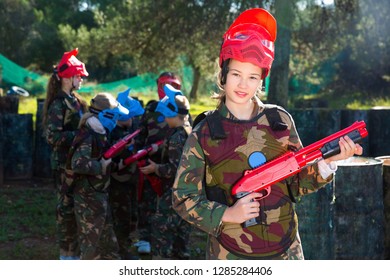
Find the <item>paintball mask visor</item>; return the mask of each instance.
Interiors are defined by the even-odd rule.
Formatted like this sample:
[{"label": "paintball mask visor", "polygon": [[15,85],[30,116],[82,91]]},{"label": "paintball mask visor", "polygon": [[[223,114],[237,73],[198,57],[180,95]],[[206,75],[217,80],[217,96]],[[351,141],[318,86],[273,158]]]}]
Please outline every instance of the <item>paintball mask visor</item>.
[{"label": "paintball mask visor", "polygon": [[116,124],[120,117],[126,116],[129,112],[129,111],[118,103],[118,106],[114,108],[107,109],[100,111],[90,107],[90,111],[98,114],[98,118],[102,125],[110,132],[115,128]]}]

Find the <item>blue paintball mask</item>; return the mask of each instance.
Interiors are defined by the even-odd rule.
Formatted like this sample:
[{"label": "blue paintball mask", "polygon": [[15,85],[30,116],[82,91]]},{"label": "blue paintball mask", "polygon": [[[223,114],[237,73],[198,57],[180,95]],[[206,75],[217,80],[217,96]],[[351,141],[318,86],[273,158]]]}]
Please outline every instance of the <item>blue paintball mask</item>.
[{"label": "blue paintball mask", "polygon": [[95,106],[97,105],[95,100],[93,99],[90,101],[92,102],[89,111],[93,113],[98,115],[98,118],[102,125],[110,132],[115,128],[116,124],[120,117],[126,116],[129,112],[129,111],[113,98],[111,99],[113,100],[105,99],[107,97],[102,98],[106,101],[103,101],[108,103],[103,107],[109,107],[106,109],[100,110],[101,107]]},{"label": "blue paintball mask", "polygon": [[159,101],[155,111],[161,113],[164,117],[169,118],[175,117],[179,114],[186,115],[189,111],[186,109],[182,108],[178,108],[177,103],[176,105],[175,97],[178,95],[182,95],[181,91],[176,89],[171,85],[170,84],[166,84],[163,88],[166,95],[164,98]]},{"label": "blue paintball mask", "polygon": [[102,111],[98,114],[98,117],[103,126],[110,132],[115,128],[117,122],[120,118],[125,116],[127,115],[129,111],[118,103],[117,107],[113,109],[106,109]]},{"label": "blue paintball mask", "polygon": [[125,108],[130,112],[125,116],[120,116],[119,119],[121,121],[126,121],[133,117],[142,115],[144,114],[144,110],[140,102],[137,100],[129,96],[130,90],[132,89],[128,89],[119,93],[117,97],[117,101]]}]

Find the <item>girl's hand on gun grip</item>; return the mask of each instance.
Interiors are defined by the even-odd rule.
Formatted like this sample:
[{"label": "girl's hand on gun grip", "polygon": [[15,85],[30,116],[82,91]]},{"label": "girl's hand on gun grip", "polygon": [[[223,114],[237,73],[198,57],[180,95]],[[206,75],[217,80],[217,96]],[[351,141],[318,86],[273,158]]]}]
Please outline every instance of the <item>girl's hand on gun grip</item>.
[{"label": "girl's hand on gun grip", "polygon": [[238,199],[234,205],[226,209],[222,217],[222,222],[238,223],[242,223],[250,219],[255,218],[259,216],[260,207],[260,203],[255,199],[259,199],[262,195],[258,193],[252,193],[240,199]]}]

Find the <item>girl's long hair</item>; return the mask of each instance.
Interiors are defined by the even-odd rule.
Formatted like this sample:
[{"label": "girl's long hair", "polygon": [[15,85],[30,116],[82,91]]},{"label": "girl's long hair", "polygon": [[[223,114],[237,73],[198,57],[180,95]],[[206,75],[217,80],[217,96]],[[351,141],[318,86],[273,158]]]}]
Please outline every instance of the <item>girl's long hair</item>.
[{"label": "girl's long hair", "polygon": [[42,125],[45,129],[47,123],[48,117],[48,110],[50,106],[55,98],[57,93],[61,90],[61,81],[58,76],[54,72],[48,81],[46,93],[46,98],[43,106],[42,117]]}]

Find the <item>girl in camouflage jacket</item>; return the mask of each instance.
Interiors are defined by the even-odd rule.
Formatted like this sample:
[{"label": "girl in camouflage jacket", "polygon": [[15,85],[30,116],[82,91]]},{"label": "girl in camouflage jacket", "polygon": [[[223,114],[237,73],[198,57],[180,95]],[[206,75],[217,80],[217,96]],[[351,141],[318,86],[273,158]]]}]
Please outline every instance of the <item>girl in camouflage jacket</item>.
[{"label": "girl in camouflage jacket", "polygon": [[108,187],[110,183],[111,159],[104,159],[103,154],[109,147],[107,139],[107,135],[114,128],[119,117],[128,114],[128,110],[121,106],[111,94],[107,93],[98,93],[91,101],[89,112],[83,115],[79,126],[79,130],[75,137],[68,155],[67,168],[72,175],[72,180],[68,187],[73,188],[74,198],[74,204],[77,223],[80,247],[80,259],[120,259],[118,251],[119,249],[117,239],[113,230],[111,213],[108,200]]},{"label": "girl in camouflage jacket", "polygon": [[[274,56],[274,43],[276,36],[276,22],[270,13],[263,9],[257,8],[245,11],[239,16],[224,35],[220,55],[219,93],[215,96],[219,101],[216,111],[211,112],[195,126],[185,145],[173,188],[173,204],[175,209],[184,219],[208,233],[208,240],[206,256],[209,259],[304,259],[298,231],[298,221],[293,202],[295,196],[312,192],[330,182],[337,168],[335,161],[348,158],[355,154],[362,154],[362,148],[347,137],[339,139],[340,154],[317,162],[296,175],[273,185],[269,195],[261,199],[262,194],[255,192],[238,199],[231,195],[232,186],[243,176],[244,171],[254,168],[291,150],[295,151],[303,148],[291,115],[279,106],[263,104],[257,96],[262,86],[262,80],[268,75]],[[243,226],[244,221],[253,220],[257,221],[253,225]]]},{"label": "girl in camouflage jacket", "polygon": [[47,141],[51,148],[51,167],[57,192],[57,240],[60,250],[60,259],[79,259],[79,250],[74,209],[73,194],[66,188],[64,183],[66,177],[65,170],[66,156],[74,138],[81,116],[87,109],[87,104],[74,90],[80,89],[83,80],[82,76],[89,76],[84,64],[75,57],[79,53],[77,49],[64,53],[59,65],[55,67],[53,73],[48,83],[47,92],[43,112],[43,124]]},{"label": "girl in camouflage jacket", "polygon": [[165,138],[160,164],[149,159],[145,167],[140,167],[140,172],[146,175],[153,175],[158,176],[161,180],[162,196],[159,198],[157,210],[152,219],[153,223],[152,236],[152,251],[155,256],[170,259],[187,259],[190,257],[188,249],[188,242],[191,231],[191,225],[180,217],[174,210],[172,206],[172,187],[181,156],[184,144],[191,130],[189,119],[189,111],[190,107],[189,102],[185,96],[178,90],[174,89],[171,85],[167,84],[164,88],[166,95],[163,99],[159,101],[155,110],[164,116],[167,123],[172,130]]}]

